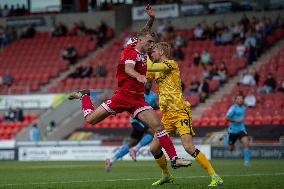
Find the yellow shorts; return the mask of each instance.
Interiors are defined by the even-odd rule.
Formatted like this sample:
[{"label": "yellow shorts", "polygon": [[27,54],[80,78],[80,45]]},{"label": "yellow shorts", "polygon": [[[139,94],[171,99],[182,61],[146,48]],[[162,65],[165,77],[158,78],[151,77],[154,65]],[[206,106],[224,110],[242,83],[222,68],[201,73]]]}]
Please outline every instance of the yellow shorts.
[{"label": "yellow shorts", "polygon": [[195,135],[195,132],[193,131],[192,124],[192,116],[190,108],[189,107],[184,109],[176,111],[166,112],[164,113],[162,118],[162,122],[165,128],[169,135],[173,137],[176,136],[178,130],[179,137],[180,136],[185,134],[189,134],[193,136]]}]

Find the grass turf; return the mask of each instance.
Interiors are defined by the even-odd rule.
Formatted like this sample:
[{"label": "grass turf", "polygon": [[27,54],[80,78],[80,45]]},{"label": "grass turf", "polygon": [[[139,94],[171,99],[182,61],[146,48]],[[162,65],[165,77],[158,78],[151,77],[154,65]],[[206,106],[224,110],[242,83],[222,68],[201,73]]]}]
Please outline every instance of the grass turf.
[{"label": "grass turf", "polygon": [[[107,173],[104,170],[103,162],[99,161],[89,162],[30,162],[2,161],[0,164],[0,188],[31,189],[74,189],[78,188],[91,189],[107,188],[116,189],[120,188],[127,189],[138,189],[155,188],[150,184],[160,177],[160,171],[153,161],[144,161],[136,162],[120,161],[113,165],[111,172]],[[213,165],[224,181],[223,189],[284,189],[284,160],[253,160],[249,167],[244,167],[241,160],[213,160]],[[210,181],[210,179],[205,171],[194,161],[192,167],[186,168],[182,168],[175,170],[170,169],[172,173],[176,178],[175,182],[171,184],[166,184],[156,188],[176,189],[189,189],[187,188],[197,189],[206,188]]]}]

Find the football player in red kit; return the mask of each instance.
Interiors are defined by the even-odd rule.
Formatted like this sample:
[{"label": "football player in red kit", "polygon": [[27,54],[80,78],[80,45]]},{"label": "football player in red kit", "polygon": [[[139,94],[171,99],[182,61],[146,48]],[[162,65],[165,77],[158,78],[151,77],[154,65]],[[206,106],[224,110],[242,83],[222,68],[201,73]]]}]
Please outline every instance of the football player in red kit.
[{"label": "football player in red kit", "polygon": [[[94,125],[103,120],[110,115],[120,113],[126,111],[146,124],[154,131],[161,145],[169,156],[173,168],[186,167],[191,165],[191,161],[179,158],[176,153],[174,146],[168,134],[164,129],[159,117],[152,108],[145,100],[144,95],[144,85],[147,81],[146,77],[147,67],[146,60],[147,58],[145,53],[150,51],[156,40],[156,36],[155,33],[149,30],[142,30],[137,35],[137,43],[134,45],[128,45],[122,50],[120,62],[117,67],[117,72],[116,76],[118,84],[118,87],[111,98],[102,103],[99,107],[95,108],[92,103],[90,97],[90,90],[82,90],[71,93],[69,97],[70,100],[75,99],[81,99],[82,103],[82,110],[84,114],[84,117],[87,122]],[[149,6],[146,7],[146,12],[149,11]]]}]

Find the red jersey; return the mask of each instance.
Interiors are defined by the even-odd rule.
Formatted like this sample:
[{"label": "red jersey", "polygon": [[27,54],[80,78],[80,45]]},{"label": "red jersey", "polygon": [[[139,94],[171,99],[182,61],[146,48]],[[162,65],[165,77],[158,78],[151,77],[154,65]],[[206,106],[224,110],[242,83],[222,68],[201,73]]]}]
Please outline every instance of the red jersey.
[{"label": "red jersey", "polygon": [[137,72],[142,75],[146,75],[147,70],[147,66],[146,61],[147,59],[145,54],[137,51],[133,46],[129,45],[127,45],[123,50],[121,54],[121,60],[118,66],[117,67],[117,73],[116,77],[118,82],[118,87],[122,89],[127,89],[132,91],[143,92],[144,92],[144,83],[138,81],[137,79],[130,76],[126,73],[125,72],[125,64],[134,64],[135,66],[134,68],[136,72]]}]

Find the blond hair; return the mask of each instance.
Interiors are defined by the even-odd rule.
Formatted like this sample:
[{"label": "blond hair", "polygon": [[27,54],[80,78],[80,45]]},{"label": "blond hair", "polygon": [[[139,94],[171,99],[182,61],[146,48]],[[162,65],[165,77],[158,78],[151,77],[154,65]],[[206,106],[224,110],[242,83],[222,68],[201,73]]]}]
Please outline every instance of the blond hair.
[{"label": "blond hair", "polygon": [[157,49],[163,52],[166,57],[169,57],[170,55],[171,48],[170,44],[169,44],[166,42],[158,42],[160,43],[156,43],[153,47],[153,49]]}]

